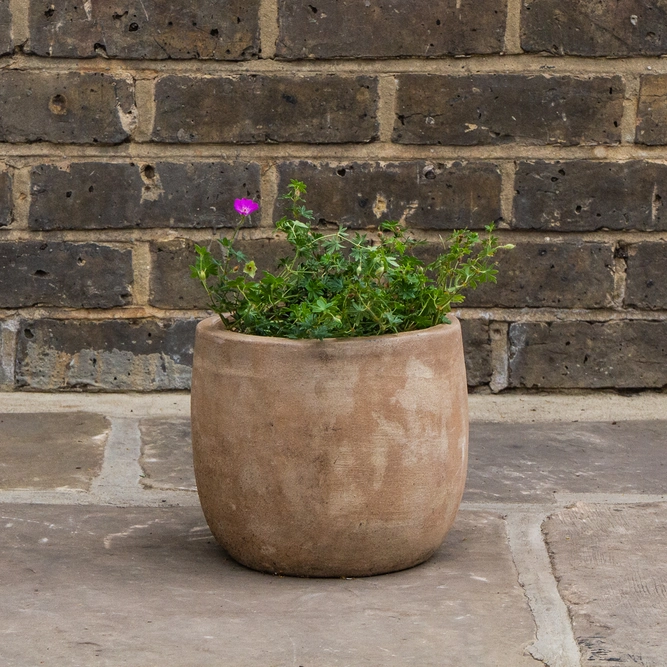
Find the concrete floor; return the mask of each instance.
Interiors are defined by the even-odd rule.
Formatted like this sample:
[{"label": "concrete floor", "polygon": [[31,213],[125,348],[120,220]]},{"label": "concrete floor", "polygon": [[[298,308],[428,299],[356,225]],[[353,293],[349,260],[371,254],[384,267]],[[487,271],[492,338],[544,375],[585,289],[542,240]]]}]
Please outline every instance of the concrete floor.
[{"label": "concrete floor", "polygon": [[364,665],[482,667],[642,665],[667,666],[667,395],[612,396],[471,396],[470,475],[461,511],[442,547],[428,563],[404,572],[363,579],[296,579],[255,573],[231,561],[213,541],[199,508],[190,460],[188,395],[55,395],[0,394],[0,666],[71,665],[197,667],[201,665],[323,667]]}]

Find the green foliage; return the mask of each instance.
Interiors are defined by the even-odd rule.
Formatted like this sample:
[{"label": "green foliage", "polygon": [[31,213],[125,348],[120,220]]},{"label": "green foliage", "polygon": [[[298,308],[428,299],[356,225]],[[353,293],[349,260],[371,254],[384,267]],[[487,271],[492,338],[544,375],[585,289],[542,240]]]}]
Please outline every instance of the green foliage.
[{"label": "green foliage", "polygon": [[306,185],[293,179],[284,198],[289,201],[288,214],[276,223],[276,228],[284,233],[293,250],[293,256],[281,260],[278,273],[267,273],[255,281],[256,264],[234,247],[234,240],[246,217],[242,217],[231,239],[221,238],[222,260],[216,259],[206,247],[196,246],[197,260],[191,268],[193,277],[201,281],[209,296],[211,308],[221,316],[228,329],[242,333],[298,339],[381,335],[416,330],[448,322],[447,313],[464,299],[462,291],[486,282],[495,282],[496,271],[492,259],[497,250],[514,247],[510,245],[499,246],[491,224],[484,238],[468,230],[454,231],[443,244],[443,251],[433,263],[426,264],[413,254],[416,247],[424,243],[412,238],[398,222],[383,222],[376,242],[359,233],[351,235],[342,227],[336,233],[326,234],[312,230],[313,213],[305,207]]}]

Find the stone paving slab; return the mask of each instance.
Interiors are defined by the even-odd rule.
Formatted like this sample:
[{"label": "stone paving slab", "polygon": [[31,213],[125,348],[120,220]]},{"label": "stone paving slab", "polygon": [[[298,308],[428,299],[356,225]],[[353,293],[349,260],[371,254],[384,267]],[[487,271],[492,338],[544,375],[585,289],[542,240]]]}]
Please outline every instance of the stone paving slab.
[{"label": "stone paving slab", "polygon": [[70,489],[89,490],[93,479],[101,471],[106,441],[110,426],[109,422],[103,415],[80,412],[62,413],[0,413],[0,490],[25,488],[40,489]]},{"label": "stone paving slab", "polygon": [[145,476],[142,479],[142,485],[148,488],[167,489],[196,490],[192,458],[191,432],[190,419],[178,417],[144,418],[140,423],[141,443],[141,456],[139,462]]},{"label": "stone paving slab", "polygon": [[535,627],[513,565],[503,519],[490,512],[461,512],[444,545],[427,564],[403,572],[364,579],[299,579],[258,574],[231,561],[213,541],[198,508],[129,508],[32,505],[1,505],[0,510],[0,664],[7,667],[76,665],[193,667],[219,665],[239,667],[299,665],[306,667],[362,666],[515,667],[542,665],[525,652],[534,639]]},{"label": "stone paving slab", "polygon": [[568,606],[573,622],[575,636],[582,654],[582,663],[588,667],[615,665],[662,667],[667,664],[667,504],[617,505],[590,505],[579,503],[550,517],[544,524],[544,530],[560,592]]},{"label": "stone paving slab", "polygon": [[[617,665],[667,666],[667,643],[659,632],[666,622],[667,456],[667,396],[621,397],[471,397],[470,471],[463,508],[443,547],[429,563],[413,570],[377,578],[345,580],[297,580],[256,574],[230,561],[212,539],[195,501],[187,395],[0,394],[0,666],[68,665],[193,666],[205,665],[260,666],[412,665],[521,667],[534,664],[558,667]],[[95,463],[84,467],[72,453],[76,449]]]},{"label": "stone paving slab", "polygon": [[648,420],[617,422],[559,422],[526,424],[506,423],[471,423],[470,431],[469,471],[464,501],[535,502],[550,502],[555,492],[568,493],[662,494],[667,492],[667,421]]},{"label": "stone paving slab", "polygon": [[[470,446],[469,469],[464,500],[471,502],[553,502],[553,493],[627,493],[658,494],[667,493],[667,422],[655,420],[624,422],[475,423],[470,424]],[[190,423],[188,417],[142,419],[142,467],[146,476],[142,482],[147,487],[159,489],[196,489],[192,462]]]}]

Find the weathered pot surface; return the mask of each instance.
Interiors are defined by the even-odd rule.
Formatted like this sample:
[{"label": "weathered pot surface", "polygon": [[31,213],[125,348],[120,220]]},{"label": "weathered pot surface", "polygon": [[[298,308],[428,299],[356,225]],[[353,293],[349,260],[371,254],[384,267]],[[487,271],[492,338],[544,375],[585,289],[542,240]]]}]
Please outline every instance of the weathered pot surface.
[{"label": "weathered pot surface", "polygon": [[414,332],[373,337],[317,340],[291,340],[226,332],[218,316],[202,321],[197,327],[192,388],[192,417],[194,462],[198,490],[205,516],[215,537],[234,559],[255,570],[301,576],[363,576],[405,569],[427,560],[441,543],[455,516],[462,496],[466,473],[468,432],[467,393],[460,325],[452,316],[452,323]]}]

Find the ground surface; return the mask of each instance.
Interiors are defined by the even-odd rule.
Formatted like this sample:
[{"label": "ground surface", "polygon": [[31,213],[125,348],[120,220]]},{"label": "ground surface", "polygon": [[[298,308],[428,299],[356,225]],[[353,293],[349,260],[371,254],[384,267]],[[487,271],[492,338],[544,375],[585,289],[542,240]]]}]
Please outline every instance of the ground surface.
[{"label": "ground surface", "polygon": [[0,664],[4,666],[69,665],[197,667],[201,665],[326,667],[355,665],[484,667],[640,665],[658,667],[667,665],[667,425],[667,397],[471,397],[470,478],[461,511],[443,546],[429,562],[409,571],[365,579],[309,580],[257,574],[233,562],[213,541],[198,505],[189,453],[188,396],[176,394],[144,396],[0,394]]}]

